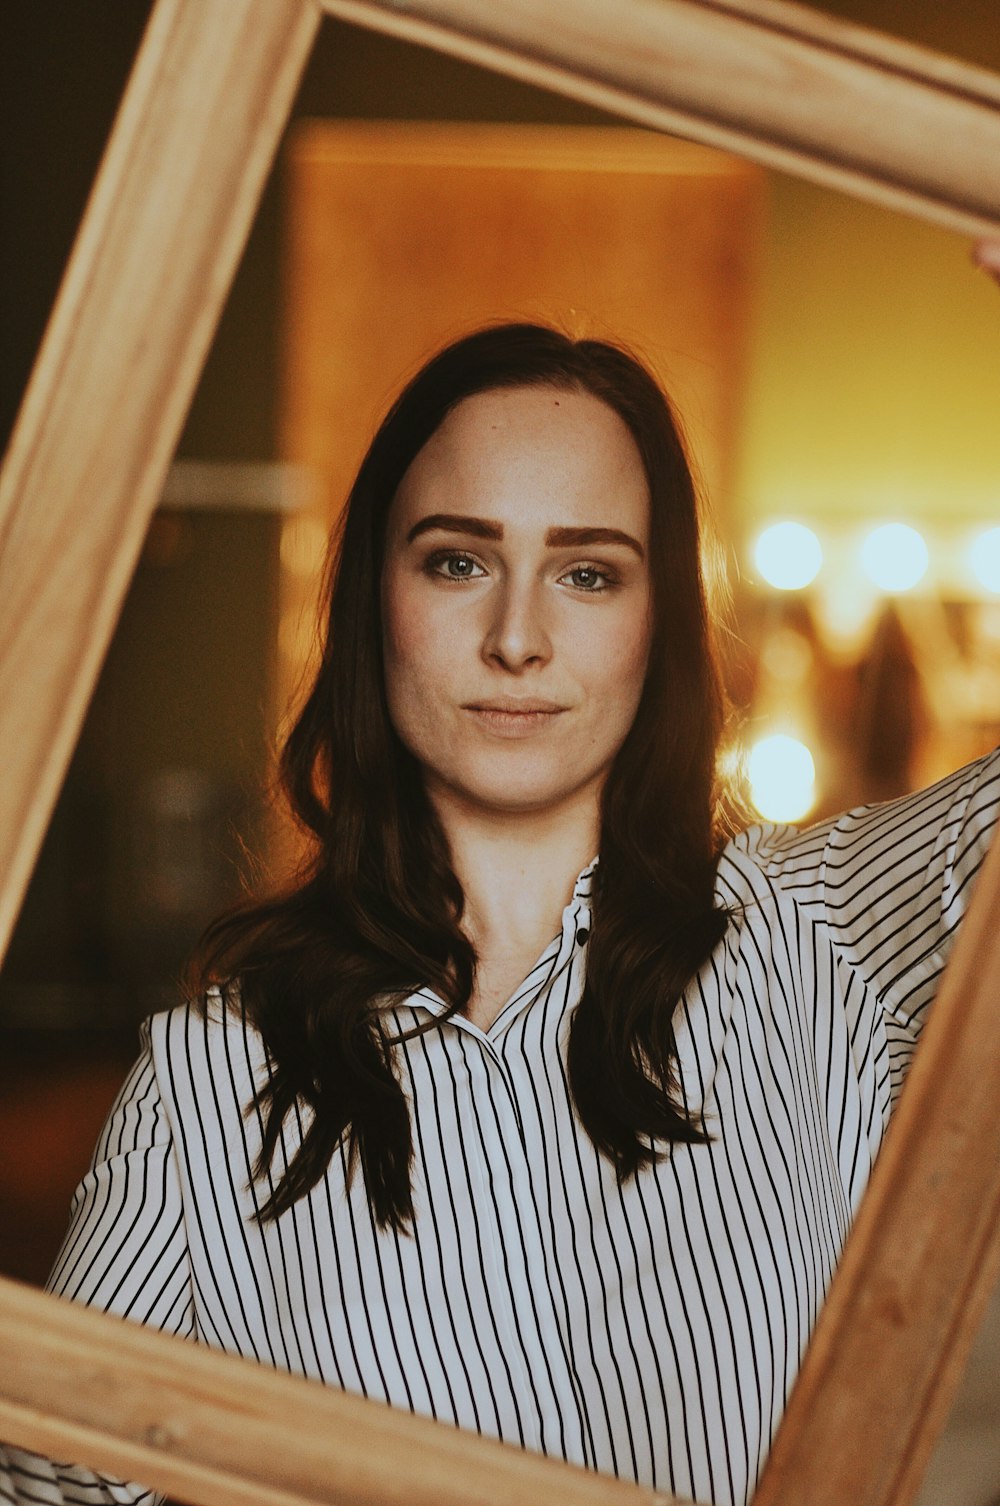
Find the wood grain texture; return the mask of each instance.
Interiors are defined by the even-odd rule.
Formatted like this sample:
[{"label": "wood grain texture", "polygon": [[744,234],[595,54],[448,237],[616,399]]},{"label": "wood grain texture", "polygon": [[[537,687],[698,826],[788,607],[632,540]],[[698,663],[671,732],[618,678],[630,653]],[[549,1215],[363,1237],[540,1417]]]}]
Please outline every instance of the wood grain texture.
[{"label": "wood grain texture", "polygon": [[604,0],[504,0],[391,0],[321,0],[330,14],[426,45],[601,107],[642,123],[742,154],[759,162],[974,235],[1000,229],[1000,83],[989,73],[777,0],[634,0],[610,5]]},{"label": "wood grain texture", "polygon": [[0,740],[5,764],[0,794],[0,954],[6,943],[145,532],[321,15],[313,0],[158,0],[106,151],[0,477]]},{"label": "wood grain texture", "polygon": [[994,840],[898,1108],[834,1280],[753,1506],[905,1506],[914,1499],[1000,1265],[1000,841]]},{"label": "wood grain texture", "polygon": [[638,1506],[670,1506],[674,1498],[343,1393],[321,1383],[290,1376],[55,1299],[9,1281],[0,1281],[0,1434],[53,1457],[76,1460],[169,1491],[195,1506],[367,1506]]}]

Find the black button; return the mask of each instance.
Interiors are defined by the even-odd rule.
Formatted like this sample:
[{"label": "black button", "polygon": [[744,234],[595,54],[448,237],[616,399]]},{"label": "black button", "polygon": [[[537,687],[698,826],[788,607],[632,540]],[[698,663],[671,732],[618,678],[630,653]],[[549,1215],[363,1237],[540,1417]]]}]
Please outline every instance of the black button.
[{"label": "black button", "polygon": [[586,927],[580,927],[576,933],[576,943],[581,946],[587,942],[589,935],[589,929]]}]

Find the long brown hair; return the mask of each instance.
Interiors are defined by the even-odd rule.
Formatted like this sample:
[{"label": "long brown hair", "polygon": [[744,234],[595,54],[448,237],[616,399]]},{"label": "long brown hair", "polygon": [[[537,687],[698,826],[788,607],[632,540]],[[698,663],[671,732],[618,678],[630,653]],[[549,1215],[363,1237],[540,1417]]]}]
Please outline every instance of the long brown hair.
[{"label": "long brown hair", "polygon": [[673,1143],[706,1138],[679,1096],[672,1017],[682,991],[718,942],[728,919],[712,899],[721,840],[715,772],[724,705],[701,570],[696,492],[677,423],[657,382],[633,356],[601,340],[572,340],[549,327],[517,324],[488,328],[456,342],[426,364],[391,407],[361,466],[333,546],[322,660],[312,688],[284,749],[281,772],[291,807],[312,838],[310,861],[290,891],[243,906],[212,923],[189,974],[196,997],[214,986],[261,1032],[272,1072],[257,1098],[266,1124],[257,1175],[271,1167],[286,1115],[304,1105],[305,1135],[262,1210],[261,1218],[277,1217],[319,1182],[343,1139],[352,1175],[359,1165],[378,1224],[404,1230],[412,1219],[410,1118],[385,1024],[385,1008],[426,985],[456,1014],[466,1006],[475,980],[476,953],[461,927],[463,900],[445,836],[424,791],[418,767],[390,724],[384,688],[380,587],[388,510],[407,467],[457,403],[485,390],[537,385],[588,393],[607,403],[627,423],[642,458],[651,497],[650,564],[655,625],[639,711],[604,787],[600,852],[585,987],[568,1035],[568,1077],[577,1113],[594,1143],[625,1179]]}]

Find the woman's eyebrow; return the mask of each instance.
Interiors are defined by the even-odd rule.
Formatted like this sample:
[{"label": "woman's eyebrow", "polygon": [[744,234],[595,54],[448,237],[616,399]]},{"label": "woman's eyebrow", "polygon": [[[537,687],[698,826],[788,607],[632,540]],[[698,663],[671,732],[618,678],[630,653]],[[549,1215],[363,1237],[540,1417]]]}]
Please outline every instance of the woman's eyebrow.
[{"label": "woman's eyebrow", "polygon": [[442,531],[463,534],[489,540],[503,540],[503,525],[494,521],[471,516],[438,513],[426,516],[413,525],[407,535],[407,543],[411,542],[420,535],[429,531]]},{"label": "woman's eyebrow", "polygon": [[555,527],[548,530],[546,536],[546,544],[551,547],[584,547],[590,545],[613,544],[621,544],[633,550],[641,560],[645,557],[643,548],[637,539],[621,530],[608,527]]},{"label": "woman's eyebrow", "polygon": [[[546,532],[545,542],[548,547],[584,547],[605,544],[623,545],[636,553],[640,560],[645,558],[644,549],[637,539],[621,530],[609,527],[577,526],[552,527]],[[503,525],[498,522],[473,516],[438,513],[426,516],[413,525],[407,535],[407,543],[411,542],[422,534],[431,531],[449,532],[500,542],[504,536]]]}]

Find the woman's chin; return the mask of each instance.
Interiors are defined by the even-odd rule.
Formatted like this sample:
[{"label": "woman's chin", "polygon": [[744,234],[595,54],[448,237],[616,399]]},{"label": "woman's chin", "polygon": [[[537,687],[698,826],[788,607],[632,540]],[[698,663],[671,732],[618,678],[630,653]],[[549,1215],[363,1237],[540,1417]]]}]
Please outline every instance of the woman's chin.
[{"label": "woman's chin", "polygon": [[597,799],[600,781],[596,775],[577,777],[570,781],[566,777],[566,770],[540,772],[509,769],[474,778],[449,778],[431,777],[428,788],[432,798],[439,791],[450,806],[505,818],[539,816],[571,807],[587,796],[589,787],[593,800]]}]

